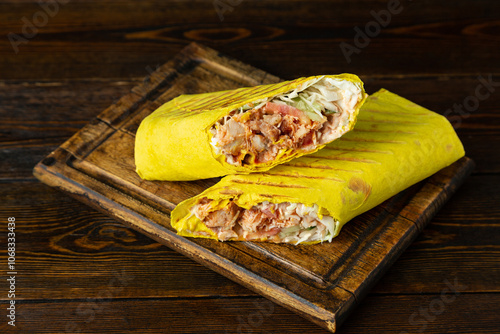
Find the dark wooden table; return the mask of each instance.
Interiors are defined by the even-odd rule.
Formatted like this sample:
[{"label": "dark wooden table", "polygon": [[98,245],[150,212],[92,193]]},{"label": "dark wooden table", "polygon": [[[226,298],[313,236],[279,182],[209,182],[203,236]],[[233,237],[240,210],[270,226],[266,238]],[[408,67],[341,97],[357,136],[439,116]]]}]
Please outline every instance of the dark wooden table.
[{"label": "dark wooden table", "polygon": [[[200,1],[67,1],[49,2],[0,0],[0,249],[1,309],[0,332],[12,333],[325,333],[326,331],[283,308],[51,188],[37,181],[32,175],[33,166],[103,110],[193,40],[285,79],[316,74],[350,72],[360,75],[370,94],[383,87],[447,116],[454,125],[469,155],[477,164],[473,174],[395,264],[337,332],[341,333],[499,333],[500,295],[500,153],[500,2],[496,1],[346,1],[252,1],[228,0]],[[15,217],[15,274],[8,274],[8,217]],[[7,309],[11,300],[15,300],[15,327],[8,324]],[[8,277],[15,276],[15,297],[9,297]]]}]

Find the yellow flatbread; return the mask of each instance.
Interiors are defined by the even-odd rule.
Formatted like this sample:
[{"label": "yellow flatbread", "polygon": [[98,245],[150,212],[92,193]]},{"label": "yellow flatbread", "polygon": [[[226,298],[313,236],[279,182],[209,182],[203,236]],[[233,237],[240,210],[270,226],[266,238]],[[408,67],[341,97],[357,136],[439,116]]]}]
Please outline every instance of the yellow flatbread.
[{"label": "yellow flatbread", "polygon": [[[265,172],[242,175],[232,175],[225,177],[218,183],[197,196],[180,203],[172,213],[171,223],[180,235],[191,237],[204,237],[220,239],[217,230],[207,227],[192,211],[193,206],[201,201],[209,202],[209,211],[220,210],[233,203],[243,210],[250,210],[263,203],[269,213],[269,204],[288,203],[299,203],[308,208],[315,208],[319,221],[327,216],[333,218],[333,223],[327,231],[315,238],[284,238],[282,232],[260,238],[251,232],[252,240],[296,243],[301,239],[305,244],[329,240],[338,235],[342,226],[354,217],[372,208],[406,188],[428,177],[464,156],[464,149],[453,128],[446,118],[386,90],[381,90],[368,98],[360,111],[355,129],[317,152],[291,161]],[[244,240],[250,238],[240,235],[226,240]],[[234,230],[241,230],[236,219]]]}]

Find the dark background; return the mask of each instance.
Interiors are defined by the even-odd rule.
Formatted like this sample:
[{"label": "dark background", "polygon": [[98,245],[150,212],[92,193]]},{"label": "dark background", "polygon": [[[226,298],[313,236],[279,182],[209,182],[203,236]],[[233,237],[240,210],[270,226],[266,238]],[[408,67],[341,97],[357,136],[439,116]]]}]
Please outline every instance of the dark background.
[{"label": "dark background", "polygon": [[[369,94],[383,87],[448,117],[455,126],[469,156],[476,161],[476,169],[456,195],[452,198],[338,331],[342,333],[498,333],[499,293],[500,147],[500,1],[444,1],[403,0],[393,8],[394,1],[284,1],[168,1],[66,0],[42,6],[35,0],[14,1],[0,0],[0,245],[7,244],[6,217],[16,216],[17,309],[16,328],[9,326],[2,310],[0,331],[50,333],[67,332],[210,333],[324,333],[322,329],[238,285],[72,199],[38,182],[31,174],[34,165],[159,66],[194,40],[284,79],[310,75],[350,72],[360,75]],[[0,290],[1,309],[8,304],[6,283]],[[340,48],[358,48],[347,60]],[[393,10],[380,27],[374,17],[389,13]],[[0,252],[0,268],[8,262],[4,251]],[[366,39],[358,36],[371,27]],[[448,286],[460,287],[456,295]],[[448,302],[440,309],[443,294]],[[7,270],[0,270],[2,282]]]}]

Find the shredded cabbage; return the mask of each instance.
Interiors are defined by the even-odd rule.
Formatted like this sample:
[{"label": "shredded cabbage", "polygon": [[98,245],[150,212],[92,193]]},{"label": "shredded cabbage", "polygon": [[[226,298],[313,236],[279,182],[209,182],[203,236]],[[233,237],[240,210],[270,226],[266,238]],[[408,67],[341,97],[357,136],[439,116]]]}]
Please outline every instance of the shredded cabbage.
[{"label": "shredded cabbage", "polygon": [[321,78],[314,79],[294,89],[293,91],[280,95],[274,97],[270,102],[277,103],[285,103],[302,111],[313,121],[321,121],[325,115],[340,112],[339,107],[336,102],[343,99],[343,95],[338,87],[326,81],[325,77],[319,77]]},{"label": "shredded cabbage", "polygon": [[281,233],[280,231],[280,237],[282,238],[286,238],[284,237],[289,236],[296,233],[297,232],[301,229],[301,226],[299,225],[295,225],[293,226],[292,226],[282,229]]},{"label": "shredded cabbage", "polygon": [[322,107],[319,103],[316,102],[312,103],[311,102],[307,100],[302,96],[304,94],[300,94],[299,97],[293,98],[292,101],[294,102],[288,104],[304,112],[311,120],[315,121],[319,121],[323,120],[323,117],[321,113]]}]

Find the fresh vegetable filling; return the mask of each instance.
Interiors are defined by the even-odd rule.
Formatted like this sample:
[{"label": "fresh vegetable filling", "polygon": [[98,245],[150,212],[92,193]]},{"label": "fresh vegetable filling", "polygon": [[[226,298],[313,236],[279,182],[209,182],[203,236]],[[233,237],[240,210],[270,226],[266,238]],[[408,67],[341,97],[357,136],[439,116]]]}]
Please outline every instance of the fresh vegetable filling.
[{"label": "fresh vegetable filling", "polygon": [[358,103],[362,98],[362,90],[357,84],[344,80],[320,77],[305,83],[290,92],[250,103],[232,112],[228,115],[217,121],[211,129],[212,137],[212,144],[217,154],[224,154],[228,163],[237,166],[252,164],[262,164],[273,160],[284,153],[288,156],[299,150],[306,152],[312,151],[318,146],[328,143],[344,134],[349,128],[349,124],[354,121],[353,111]]},{"label": "fresh vegetable filling", "polygon": [[331,241],[336,234],[339,222],[327,215],[319,216],[319,208],[316,204],[312,207],[299,203],[282,202],[278,204],[263,202],[249,209],[241,208],[232,201],[224,209],[214,210],[212,206],[212,200],[203,197],[190,211],[217,235],[218,239],[222,241],[233,240],[257,240],[299,244],[304,242],[323,241]]}]

